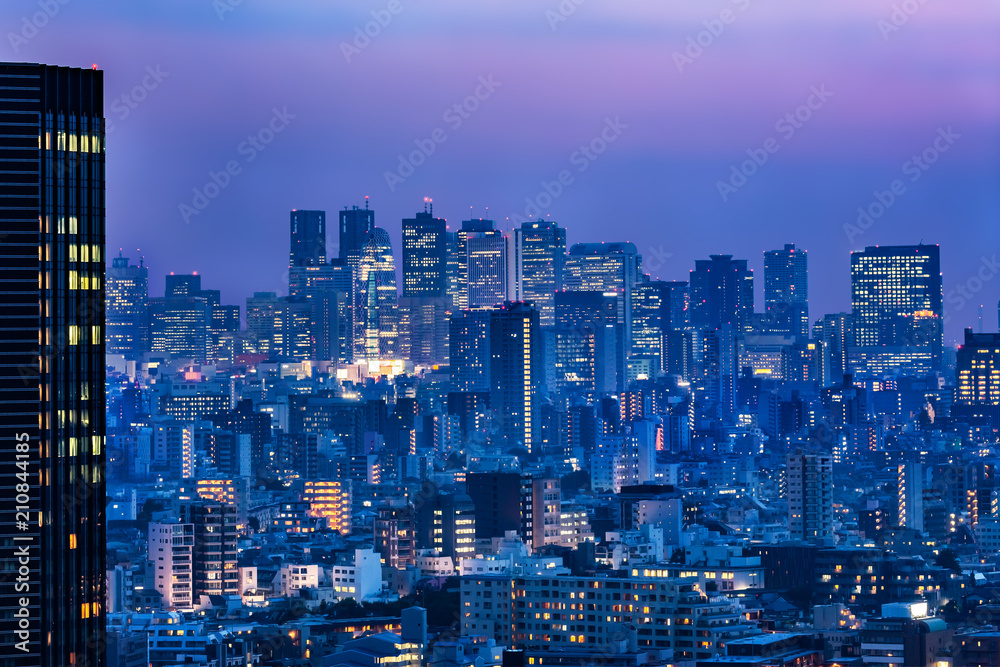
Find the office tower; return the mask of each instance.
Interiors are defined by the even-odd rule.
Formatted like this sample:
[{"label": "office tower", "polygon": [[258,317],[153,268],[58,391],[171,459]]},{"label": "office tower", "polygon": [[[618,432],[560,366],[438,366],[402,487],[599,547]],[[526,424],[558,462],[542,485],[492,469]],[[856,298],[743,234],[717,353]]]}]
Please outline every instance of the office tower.
[{"label": "office tower", "polygon": [[354,301],[354,269],[343,260],[335,259],[328,264],[313,266],[290,267],[289,280],[289,297],[294,300],[305,300],[313,306],[310,324],[313,345],[311,358],[325,360],[350,361],[353,353]]},{"label": "office tower", "polygon": [[711,255],[709,260],[696,260],[695,269],[690,272],[690,300],[689,315],[690,325],[697,330],[714,330],[728,324],[739,334],[749,329],[754,310],[753,273],[747,266],[747,260],[733,260],[731,255]]},{"label": "office tower", "polygon": [[355,290],[357,307],[355,346],[355,358],[372,361],[395,358],[398,352],[397,327],[398,319],[395,265],[389,235],[384,229],[376,227],[368,237],[361,256],[356,274]]},{"label": "office tower", "polygon": [[813,326],[813,339],[823,344],[823,352],[829,363],[831,381],[838,384],[842,382],[844,375],[848,373],[848,351],[854,345],[853,318],[851,313],[824,314]]},{"label": "office tower", "polygon": [[246,299],[246,325],[248,333],[256,340],[259,352],[263,354],[270,354],[275,330],[275,320],[279,310],[280,302],[278,295],[273,292],[255,292],[253,296]]},{"label": "office tower", "polygon": [[442,295],[437,297],[423,296],[400,297],[398,302],[399,314],[399,356],[412,362],[415,366],[430,367],[437,365],[447,365],[449,360],[449,320],[450,302],[447,296]]},{"label": "office tower", "polygon": [[475,552],[475,507],[469,495],[438,493],[421,504],[414,513],[417,548],[430,548],[439,550],[442,556],[449,556],[455,559],[473,557]]},{"label": "office tower", "polygon": [[809,327],[807,265],[807,252],[796,248],[794,244],[785,244],[784,249],[764,252],[764,293],[767,327],[767,333],[796,336],[803,340],[808,339]]},{"label": "office tower", "polygon": [[985,420],[995,429],[1000,427],[1000,333],[973,333],[971,329],[964,329],[964,344],[959,347],[957,352],[956,385],[955,402],[952,408],[952,414],[957,417]]},{"label": "office tower", "polygon": [[923,476],[924,470],[922,463],[901,463],[897,467],[897,526],[911,528],[921,532],[924,532],[924,506],[923,502],[924,488]]},{"label": "office tower", "polygon": [[202,293],[202,287],[201,276],[196,273],[192,274],[178,274],[170,273],[165,278],[165,291],[164,296],[168,298],[177,297],[206,297]]},{"label": "office tower", "polygon": [[346,208],[339,212],[339,260],[348,261],[353,257],[355,262],[360,258],[368,238],[375,229],[375,219],[374,210],[369,209],[367,196],[364,210],[354,205],[351,209]]},{"label": "office tower", "polygon": [[[0,540],[9,547],[8,570],[0,586],[0,655],[7,664],[60,667],[72,664],[100,664],[105,625],[105,332],[104,328],[105,168],[102,71],[25,64],[1,64],[0,73],[4,127],[0,147],[4,160],[0,187],[5,203],[0,212],[4,259],[0,266],[0,315],[3,321],[3,344],[0,348],[0,441],[6,454],[0,482],[5,490]],[[24,568],[28,589],[14,587],[17,568]],[[18,525],[16,513],[26,511],[32,519]]]},{"label": "office tower", "polygon": [[573,244],[566,259],[564,278],[564,288],[568,291],[592,291],[608,293],[614,292],[619,295],[619,314],[625,328],[625,334],[621,344],[620,356],[624,359],[631,347],[632,305],[632,288],[638,282],[641,272],[641,257],[633,243],[614,242],[616,243],[595,243]]},{"label": "office tower", "polygon": [[540,327],[550,327],[555,325],[555,310],[554,293],[563,289],[563,282],[566,254],[566,230],[553,221],[524,221],[520,228],[514,229],[514,300],[532,302],[539,311]]},{"label": "office tower", "polygon": [[180,503],[179,519],[182,524],[192,526],[193,537],[192,556],[192,587],[193,599],[197,600],[203,595],[239,595],[239,571],[237,565],[237,510],[234,505],[221,502],[199,500]]},{"label": "office tower", "polygon": [[161,596],[163,608],[169,610],[190,611],[194,606],[194,578],[193,565],[194,543],[194,525],[175,520],[171,522],[150,522],[148,528],[148,555],[153,575],[151,585]]},{"label": "office tower", "polygon": [[432,207],[431,212],[425,211],[417,213],[414,218],[402,219],[402,260],[403,286],[402,295],[408,297],[444,297],[447,292],[446,257],[447,249],[447,225],[444,219],[433,218]]},{"label": "office tower", "polygon": [[294,361],[300,361],[309,359],[313,349],[312,325],[314,316],[313,303],[306,301],[299,301],[286,298],[280,298],[275,313],[273,336],[271,341],[270,354],[272,358]]},{"label": "office tower", "polygon": [[871,246],[851,254],[852,308],[855,345],[869,354],[896,353],[906,356],[921,352],[929,354],[931,366],[927,370],[940,367],[943,343],[942,312],[943,293],[939,245],[917,245],[913,246]]},{"label": "office tower", "polygon": [[466,231],[465,241],[466,251],[466,308],[492,308],[506,301],[508,297],[508,239],[500,230],[493,229],[484,231]]},{"label": "office tower", "polygon": [[326,234],[325,211],[311,210],[291,210],[290,215],[290,267],[321,266],[326,264]]},{"label": "office tower", "polygon": [[805,453],[800,450],[786,456],[787,494],[790,536],[792,540],[822,541],[833,537],[833,512],[832,489],[833,485],[832,458],[829,454],[817,453]]},{"label": "office tower", "polygon": [[653,373],[661,371],[662,343],[665,333],[674,329],[683,327],[683,321],[679,322],[680,327],[676,326],[673,321],[678,315],[678,302],[683,303],[680,290],[676,287],[677,283],[671,283],[663,281],[649,281],[637,283],[632,289],[632,345],[629,355],[631,359],[645,358],[653,361]]},{"label": "office tower", "polygon": [[446,260],[447,286],[449,296],[454,310],[463,310],[468,308],[468,265],[467,238],[470,233],[487,233],[496,232],[494,221],[483,219],[463,220],[459,230],[453,233],[449,232],[447,238],[449,246]]},{"label": "office tower", "polygon": [[121,354],[130,360],[139,359],[149,348],[149,317],[148,270],[141,261],[138,266],[129,266],[129,258],[122,256],[120,251],[118,258],[112,258],[112,267],[106,271],[106,331],[107,353],[112,354]]},{"label": "office tower", "polygon": [[601,393],[616,392],[623,387],[625,364],[621,353],[625,327],[619,316],[619,294],[588,291],[571,292],[562,291],[555,294],[555,348],[553,357],[555,385],[553,389],[559,392],[592,392]]},{"label": "office tower", "polygon": [[491,405],[497,412],[502,433],[510,448],[519,447],[531,452],[538,440],[540,432],[540,421],[536,404],[536,399],[542,371],[541,367],[538,313],[530,304],[505,302],[502,307],[490,312],[490,365]]},{"label": "office tower", "polygon": [[718,329],[704,331],[701,336],[702,362],[701,384],[697,391],[703,405],[714,409],[713,415],[727,423],[732,423],[735,418],[737,406],[736,399],[736,385],[739,372],[738,349],[736,334],[731,326],[724,324]]},{"label": "office tower", "polygon": [[454,313],[449,320],[449,349],[452,392],[488,392],[491,388],[490,322],[491,318],[490,311],[462,311]]},{"label": "office tower", "polygon": [[671,330],[664,334],[662,349],[663,356],[661,362],[663,370],[667,374],[679,376],[682,380],[690,382],[694,374],[694,353],[695,337],[692,332],[677,330]]},{"label": "office tower", "polygon": [[195,363],[205,363],[209,360],[213,342],[211,330],[214,309],[219,306],[219,292],[201,289],[201,276],[196,274],[170,275],[165,276],[164,297],[150,299],[150,351],[167,353],[176,358],[190,358]]}]

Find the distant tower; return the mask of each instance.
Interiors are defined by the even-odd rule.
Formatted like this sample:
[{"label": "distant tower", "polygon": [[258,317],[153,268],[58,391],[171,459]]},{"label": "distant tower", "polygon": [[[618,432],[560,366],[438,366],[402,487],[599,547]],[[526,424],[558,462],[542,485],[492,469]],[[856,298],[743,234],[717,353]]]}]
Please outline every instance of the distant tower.
[{"label": "distant tower", "polygon": [[691,326],[698,330],[716,330],[728,323],[737,334],[749,330],[754,309],[753,271],[747,268],[747,260],[734,260],[731,255],[711,255],[709,260],[696,260],[694,270],[690,272],[690,306],[689,317]]},{"label": "distant tower", "polygon": [[139,359],[149,348],[149,315],[148,270],[141,262],[138,266],[129,266],[129,258],[122,256],[121,251],[118,257],[112,259],[112,267],[106,270],[106,328],[107,352],[113,354],[121,354],[130,360]]},{"label": "distant tower", "polygon": [[563,288],[563,277],[566,255],[566,230],[553,221],[525,221],[520,228],[514,230],[514,300],[532,302],[539,311],[541,327],[552,327],[555,323],[555,309],[554,294]]},{"label": "distant tower", "polygon": [[794,244],[785,244],[784,249],[764,252],[764,291],[765,305],[770,332],[797,337],[803,340],[807,339],[809,334],[808,287],[807,272],[807,252],[796,248]]},{"label": "distant tower", "polygon": [[290,214],[290,267],[319,266],[326,264],[326,215],[324,211],[306,210],[293,210]]},{"label": "distant tower", "polygon": [[355,339],[356,345],[362,345],[356,356],[368,360],[391,359],[397,356],[398,317],[397,310],[397,294],[395,265],[390,238],[386,230],[375,227],[364,247],[357,272],[356,292],[360,311],[356,322],[363,327],[362,335]]}]

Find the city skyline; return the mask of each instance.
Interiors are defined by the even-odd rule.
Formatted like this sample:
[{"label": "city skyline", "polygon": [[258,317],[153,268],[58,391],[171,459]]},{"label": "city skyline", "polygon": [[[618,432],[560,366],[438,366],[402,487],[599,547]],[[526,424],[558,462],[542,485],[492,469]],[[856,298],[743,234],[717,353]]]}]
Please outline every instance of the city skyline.
[{"label": "city skyline", "polygon": [[[998,51],[990,36],[1000,17],[995,8],[924,5],[900,27],[892,24],[892,2],[850,2],[804,12],[783,1],[769,6],[737,1],[710,8],[687,1],[669,9],[642,2],[625,9],[590,0],[565,17],[553,6],[516,2],[459,10],[446,1],[402,10],[362,49],[353,41],[380,6],[353,9],[223,2],[181,9],[158,2],[125,11],[123,2],[88,8],[67,5],[13,53],[19,57],[107,69],[110,125],[109,249],[141,247],[155,273],[200,271],[236,303],[252,293],[239,266],[251,262],[278,287],[284,264],[267,250],[284,240],[283,218],[292,207],[335,211],[370,197],[398,250],[398,220],[413,215],[423,197],[432,196],[452,226],[469,217],[490,217],[503,229],[566,170],[573,179],[543,212],[569,230],[568,242],[633,241],[645,257],[657,257],[661,280],[683,280],[693,259],[723,252],[747,259],[760,272],[763,252],[790,243],[812,251],[814,313],[843,311],[849,289],[848,251],[876,244],[941,243],[946,294],[971,280],[997,244],[997,130],[996,68],[985,65]],[[393,190],[384,176],[440,126],[448,138]],[[946,342],[958,343],[964,326],[975,326],[978,303],[996,304],[1000,283],[989,280],[947,325]],[[233,159],[241,171],[187,224],[179,210]],[[771,137],[779,149],[724,201],[718,187]],[[846,229],[897,180],[907,189],[860,236]],[[918,180],[903,170],[912,157],[930,149],[948,127],[959,136]],[[736,16],[689,64],[675,60],[726,7]],[[575,151],[605,131],[614,141],[594,161]],[[187,29],[205,34],[184,57],[167,47]],[[279,130],[261,152],[242,141],[272,123]],[[813,98],[801,128],[775,126]],[[626,235],[607,238],[607,219],[629,218]],[[98,23],[110,38],[97,45],[79,38]],[[643,86],[627,87],[617,72],[645,72]],[[471,95],[479,107],[465,118],[452,109]],[[612,26],[595,50],[589,40],[608,19]],[[773,46],[746,59],[746,50],[763,39]],[[626,125],[618,136],[605,122],[617,118]],[[811,90],[825,86],[832,95],[823,103]],[[252,92],[261,76],[269,81],[266,94]],[[292,33],[297,35],[292,49],[275,46]],[[357,102],[334,106],[340,90]],[[220,244],[231,250],[220,257],[205,249]],[[130,222],[137,211],[152,224]],[[8,23],[21,27],[21,12]]]}]

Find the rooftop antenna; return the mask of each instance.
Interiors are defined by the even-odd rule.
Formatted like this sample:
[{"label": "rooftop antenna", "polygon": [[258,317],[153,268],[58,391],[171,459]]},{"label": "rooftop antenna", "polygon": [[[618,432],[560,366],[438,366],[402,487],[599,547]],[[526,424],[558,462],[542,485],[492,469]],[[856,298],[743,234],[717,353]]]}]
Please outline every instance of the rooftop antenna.
[{"label": "rooftop antenna", "polygon": [[425,207],[425,213],[428,213],[428,205],[429,207],[429,212],[431,216],[433,216],[433,200],[429,197],[424,197]]},{"label": "rooftop antenna", "polygon": [[365,210],[369,210],[369,196],[365,196]]},{"label": "rooftop antenna", "polygon": [[979,333],[982,334],[983,332],[983,307],[982,303],[979,307]]}]

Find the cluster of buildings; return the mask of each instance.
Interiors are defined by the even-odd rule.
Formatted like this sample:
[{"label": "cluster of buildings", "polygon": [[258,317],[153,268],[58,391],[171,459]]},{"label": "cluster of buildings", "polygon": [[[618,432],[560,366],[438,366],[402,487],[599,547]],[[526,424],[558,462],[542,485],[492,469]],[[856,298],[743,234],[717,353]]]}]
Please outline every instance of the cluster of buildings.
[{"label": "cluster of buildings", "polygon": [[792,245],[765,253],[765,304],[758,310],[748,263],[723,254],[697,261],[686,282],[652,280],[631,242],[566,244],[565,230],[552,221],[529,221],[509,235],[487,220],[467,220],[454,232],[429,209],[402,223],[401,273],[388,234],[367,205],[338,212],[338,257],[327,257],[327,217],[321,210],[291,212],[288,296],[258,292],[240,309],[192,275],[167,275],[163,297],[149,297],[148,267],[104,255],[102,73],[34,65],[1,65],[12,135],[5,135],[3,309],[5,338],[0,383],[8,515],[0,531],[14,558],[0,589],[0,632],[15,664],[209,667],[375,665],[511,667],[542,665],[822,667],[874,665],[957,667],[1000,664],[999,334],[968,331],[958,350],[943,345],[943,290],[937,246],[870,247],[851,254],[852,309],[818,317],[809,313],[807,254]]}]

